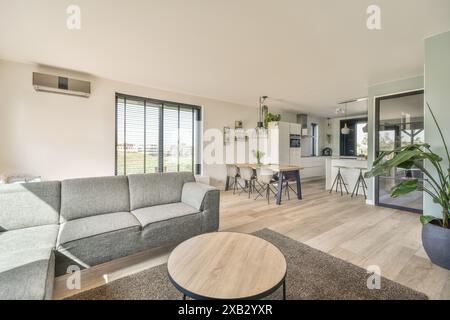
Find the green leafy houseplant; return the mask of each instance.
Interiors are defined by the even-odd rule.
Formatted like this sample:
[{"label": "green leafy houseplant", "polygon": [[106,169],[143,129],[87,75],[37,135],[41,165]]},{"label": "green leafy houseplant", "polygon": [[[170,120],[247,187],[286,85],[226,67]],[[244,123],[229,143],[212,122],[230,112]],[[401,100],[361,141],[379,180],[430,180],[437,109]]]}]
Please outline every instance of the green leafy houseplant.
[{"label": "green leafy houseplant", "polygon": [[[431,107],[427,104],[431,114],[438,129],[446,151],[446,155],[449,162],[449,167],[445,169],[442,164],[443,159],[432,151],[430,145],[426,143],[422,144],[411,144],[389,152],[382,152],[374,162],[372,170],[365,174],[366,178],[370,178],[379,176],[396,167],[405,169],[418,168],[428,179],[421,182],[417,179],[406,180],[398,184],[391,189],[391,197],[395,198],[416,191],[422,191],[428,194],[433,200],[433,202],[439,204],[442,209],[442,220],[433,216],[422,215],[421,222],[425,225],[431,222],[438,222],[442,228],[450,229],[449,221],[450,217],[450,157],[447,145],[441,129],[434,114],[431,109]],[[424,167],[424,160],[432,164],[433,170],[436,174],[435,176],[429,170]],[[389,160],[385,161],[385,157],[393,154],[393,158]]]},{"label": "green leafy houseplant", "polygon": [[267,113],[264,117],[264,128],[267,129],[270,122],[276,122],[281,121],[281,115],[279,114],[276,115],[271,113]]}]

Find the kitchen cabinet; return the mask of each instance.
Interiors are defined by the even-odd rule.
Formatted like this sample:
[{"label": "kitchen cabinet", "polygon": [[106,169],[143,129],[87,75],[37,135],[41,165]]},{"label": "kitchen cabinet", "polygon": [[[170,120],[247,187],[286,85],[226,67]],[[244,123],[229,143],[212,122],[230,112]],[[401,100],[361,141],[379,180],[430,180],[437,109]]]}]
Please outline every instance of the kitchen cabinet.
[{"label": "kitchen cabinet", "polygon": [[329,157],[302,157],[300,160],[300,167],[302,167],[301,175],[302,179],[310,180],[317,179],[321,179],[325,178],[326,174],[326,159]]},{"label": "kitchen cabinet", "polygon": [[301,125],[299,124],[284,122],[269,122],[269,150],[268,154],[270,155],[269,160],[271,164],[292,165],[299,165],[301,156],[301,148],[295,148],[291,147],[290,141],[291,135],[300,135],[301,131]]},{"label": "kitchen cabinet", "polygon": [[300,165],[301,157],[301,148],[290,148],[290,152],[289,150],[290,155],[289,160],[289,164],[292,165],[298,166]]},{"label": "kitchen cabinet", "polygon": [[301,135],[302,133],[302,128],[301,124],[293,123],[288,124],[290,125],[290,134],[297,135]]}]

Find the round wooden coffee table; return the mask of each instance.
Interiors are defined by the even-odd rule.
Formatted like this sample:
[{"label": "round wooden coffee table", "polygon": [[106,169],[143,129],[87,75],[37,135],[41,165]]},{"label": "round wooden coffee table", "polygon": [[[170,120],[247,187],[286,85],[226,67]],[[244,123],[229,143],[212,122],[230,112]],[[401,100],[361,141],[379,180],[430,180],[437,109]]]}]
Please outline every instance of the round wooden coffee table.
[{"label": "round wooden coffee table", "polygon": [[183,299],[190,297],[194,299],[259,299],[267,296],[283,286],[283,299],[286,299],[286,261],[279,249],[267,241],[252,235],[227,232],[218,232],[200,235],[185,241],[175,248],[169,257],[168,264],[168,271],[169,277],[174,286],[183,294]]}]

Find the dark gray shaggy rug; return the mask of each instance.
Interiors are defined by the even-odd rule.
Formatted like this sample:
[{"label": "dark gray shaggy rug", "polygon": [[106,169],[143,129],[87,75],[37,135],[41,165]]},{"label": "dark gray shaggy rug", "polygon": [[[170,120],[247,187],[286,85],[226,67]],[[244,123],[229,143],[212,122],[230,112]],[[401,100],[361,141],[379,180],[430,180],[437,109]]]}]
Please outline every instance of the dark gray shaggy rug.
[{"label": "dark gray shaggy rug", "polygon": [[[272,243],[280,249],[286,257],[287,265],[287,299],[296,300],[300,299],[341,300],[345,299],[356,300],[391,300],[428,299],[427,296],[390,280],[382,277],[380,290],[368,290],[367,281],[369,275],[364,269],[319,251],[294,240],[267,229],[253,233]],[[172,300],[181,299],[182,295],[173,286],[167,276],[167,266],[164,264],[130,276],[117,280],[105,285],[79,294],[70,298],[77,300],[148,300],[155,299]],[[282,299],[281,287],[277,292],[267,298],[271,299]]]}]

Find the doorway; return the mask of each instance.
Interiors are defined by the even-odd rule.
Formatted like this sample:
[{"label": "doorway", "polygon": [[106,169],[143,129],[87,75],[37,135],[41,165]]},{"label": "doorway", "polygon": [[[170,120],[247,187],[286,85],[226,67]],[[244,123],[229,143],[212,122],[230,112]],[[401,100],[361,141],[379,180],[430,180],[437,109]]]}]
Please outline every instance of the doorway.
[{"label": "doorway", "polygon": [[[377,98],[375,104],[375,152],[377,157],[384,151],[393,151],[404,146],[414,143],[424,143],[424,90]],[[417,168],[406,169],[398,168],[394,168],[384,175],[380,176],[375,179],[375,201],[376,205],[397,209],[405,210],[419,213],[423,213],[423,192],[416,191],[398,198],[392,198],[390,195],[392,188],[399,183],[406,180],[417,179],[423,183],[423,173]],[[385,161],[391,159],[393,154],[385,157]]]}]

